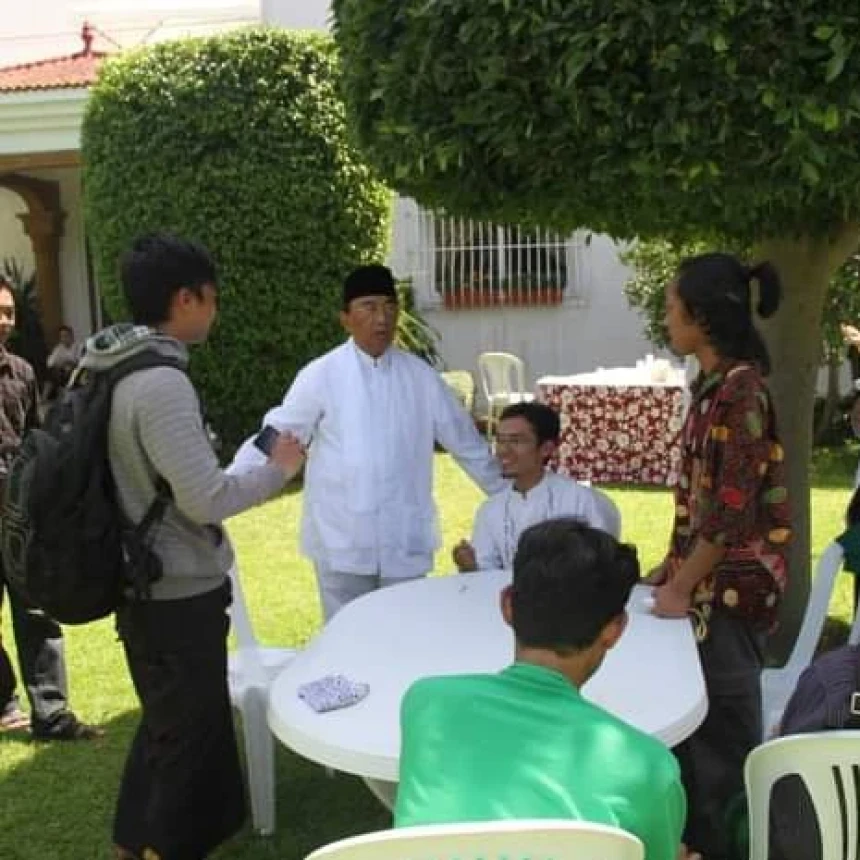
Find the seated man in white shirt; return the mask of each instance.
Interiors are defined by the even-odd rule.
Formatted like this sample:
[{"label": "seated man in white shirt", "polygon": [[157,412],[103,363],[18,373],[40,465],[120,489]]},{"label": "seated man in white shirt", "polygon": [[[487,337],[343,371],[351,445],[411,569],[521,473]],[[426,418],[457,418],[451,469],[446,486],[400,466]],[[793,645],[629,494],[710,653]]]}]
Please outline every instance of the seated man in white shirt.
[{"label": "seated man in white shirt", "polygon": [[547,405],[529,402],[510,405],[501,413],[496,436],[496,449],[504,477],[513,481],[508,488],[486,500],[476,513],[471,544],[463,539],[454,549],[453,560],[460,572],[495,569],[510,569],[520,535],[527,527],[544,520],[562,517],[574,517],[617,538],[620,534],[620,516],[616,507],[607,496],[570,478],[546,471],[546,464],[556,448],[560,431],[559,415]]}]

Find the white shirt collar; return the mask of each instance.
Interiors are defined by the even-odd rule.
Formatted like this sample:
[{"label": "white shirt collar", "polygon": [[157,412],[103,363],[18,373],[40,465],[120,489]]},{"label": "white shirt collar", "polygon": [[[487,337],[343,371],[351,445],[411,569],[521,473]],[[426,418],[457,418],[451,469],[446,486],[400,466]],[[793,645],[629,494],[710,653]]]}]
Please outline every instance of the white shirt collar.
[{"label": "white shirt collar", "polygon": [[520,502],[529,502],[539,498],[549,492],[550,474],[544,470],[542,478],[538,483],[524,494],[520,491],[516,489],[512,482],[509,488],[509,492]]},{"label": "white shirt collar", "polygon": [[381,356],[374,358],[362,350],[351,337],[350,342],[358,357],[362,367],[370,369],[374,369],[383,368],[388,369],[391,365],[393,352],[392,348],[387,349]]}]

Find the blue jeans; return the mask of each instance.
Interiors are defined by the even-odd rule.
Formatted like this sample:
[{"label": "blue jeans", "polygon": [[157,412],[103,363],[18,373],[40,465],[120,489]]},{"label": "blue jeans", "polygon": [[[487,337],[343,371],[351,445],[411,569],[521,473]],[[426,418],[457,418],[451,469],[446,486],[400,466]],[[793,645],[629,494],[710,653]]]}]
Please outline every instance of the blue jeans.
[{"label": "blue jeans", "polygon": [[[57,622],[38,609],[31,607],[8,587],[0,568],[0,606],[4,591],[8,591],[13,630],[17,647],[19,668],[31,709],[31,722],[34,734],[49,733],[52,725],[68,711],[68,695],[62,630]],[[15,676],[7,652],[0,646],[0,712],[15,700]]]}]

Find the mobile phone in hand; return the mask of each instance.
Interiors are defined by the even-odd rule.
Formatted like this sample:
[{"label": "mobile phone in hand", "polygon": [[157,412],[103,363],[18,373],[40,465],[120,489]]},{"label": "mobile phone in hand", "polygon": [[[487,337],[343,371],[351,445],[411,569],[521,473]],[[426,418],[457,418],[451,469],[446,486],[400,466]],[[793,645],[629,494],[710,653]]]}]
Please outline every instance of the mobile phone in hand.
[{"label": "mobile phone in hand", "polygon": [[254,438],[253,443],[260,451],[268,457],[270,456],[274,445],[279,435],[279,431],[270,425],[266,425],[258,435]]}]

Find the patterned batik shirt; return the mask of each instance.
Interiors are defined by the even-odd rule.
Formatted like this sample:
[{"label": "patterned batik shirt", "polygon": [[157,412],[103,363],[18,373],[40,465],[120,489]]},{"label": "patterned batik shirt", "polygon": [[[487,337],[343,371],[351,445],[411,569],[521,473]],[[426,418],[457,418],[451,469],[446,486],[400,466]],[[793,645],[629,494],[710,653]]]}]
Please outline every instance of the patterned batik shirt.
[{"label": "patterned batik shirt", "polygon": [[777,604],[785,586],[787,572],[786,555],[791,533],[783,449],[777,437],[775,416],[770,395],[758,370],[748,363],[723,361],[710,373],[701,375],[692,386],[692,400],[682,432],[682,460],[675,495],[675,517],[668,563],[670,577],[691,553],[699,537],[726,550],[722,561],[697,587],[692,599],[694,606],[707,607],[706,618],[715,602],[727,609],[743,610],[750,621],[770,626],[775,618]]},{"label": "patterned batik shirt", "polygon": [[12,459],[19,449],[26,431],[38,425],[38,394],[36,377],[33,368],[28,362],[0,347],[0,481],[5,477]]}]

